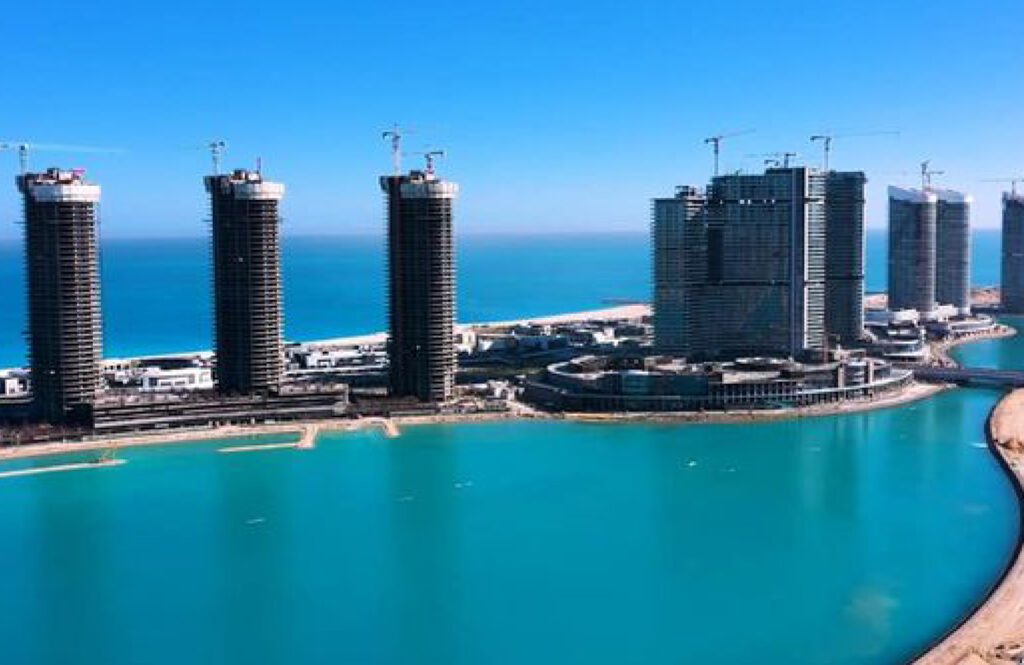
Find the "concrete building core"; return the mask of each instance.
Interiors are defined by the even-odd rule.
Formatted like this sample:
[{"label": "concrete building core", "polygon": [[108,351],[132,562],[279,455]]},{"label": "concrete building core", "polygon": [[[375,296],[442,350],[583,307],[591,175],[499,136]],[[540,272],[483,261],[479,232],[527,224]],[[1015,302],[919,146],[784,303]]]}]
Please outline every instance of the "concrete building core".
[{"label": "concrete building core", "polygon": [[91,420],[91,410],[99,387],[102,344],[97,232],[97,209],[100,198],[100,186],[85,182],[83,171],[52,168],[44,172],[21,174],[16,181],[23,198],[28,300],[29,354],[34,405],[37,415],[47,422],[83,424]]},{"label": "concrete building core", "polygon": [[1003,196],[1001,273],[1001,310],[1007,313],[1024,314],[1024,196],[1006,193]]},{"label": "concrete building core", "polygon": [[654,344],[659,353],[682,355],[686,353],[684,314],[685,278],[684,273],[684,241],[687,231],[687,225],[696,222],[704,210],[706,199],[701,189],[691,186],[681,186],[673,197],[654,199],[652,203],[651,238],[652,244]]},{"label": "concrete building core", "polygon": [[826,236],[825,291],[826,330],[828,335],[847,345],[856,343],[862,338],[864,330],[864,262],[865,222],[864,210],[866,178],[864,172],[845,172],[829,171],[826,176]]},{"label": "concrete building core", "polygon": [[280,388],[283,371],[283,318],[281,291],[279,229],[280,223],[279,205],[285,191],[284,185],[266,181],[260,172],[237,170],[229,174],[205,176],[204,181],[211,202],[212,246],[215,322],[216,384],[223,394],[275,394]]},{"label": "concrete building core", "polygon": [[423,401],[442,402],[450,400],[453,395],[457,358],[454,343],[455,301],[455,281],[452,208],[458,191],[458,185],[437,178],[432,172],[412,171],[406,175],[385,176],[379,180],[387,201],[388,329],[389,387],[392,395],[398,397],[415,397]]},{"label": "concrete building core", "polygon": [[959,192],[937,188],[935,192],[937,199],[936,228],[936,301],[941,305],[951,305],[955,307],[959,316],[970,316],[970,209],[972,198]]},{"label": "concrete building core", "polygon": [[936,315],[936,250],[937,196],[932,192],[889,186],[888,293],[890,311],[916,310],[923,320],[933,320]]}]

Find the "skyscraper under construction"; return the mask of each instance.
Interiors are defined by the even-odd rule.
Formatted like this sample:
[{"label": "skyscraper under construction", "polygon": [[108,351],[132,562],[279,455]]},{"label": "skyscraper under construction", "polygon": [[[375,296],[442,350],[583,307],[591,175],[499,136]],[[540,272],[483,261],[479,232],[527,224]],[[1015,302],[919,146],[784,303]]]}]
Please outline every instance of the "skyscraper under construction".
[{"label": "skyscraper under construction", "polygon": [[1024,196],[1013,192],[1003,194],[1002,233],[1001,289],[1001,308],[1003,312],[1015,314],[1024,314]]},{"label": "skyscraper under construction", "polygon": [[265,180],[259,171],[236,170],[229,174],[205,176],[204,180],[211,202],[212,248],[215,321],[216,382],[220,392],[236,394],[269,394],[279,390],[283,371],[283,347],[279,232],[280,220],[279,205],[285,191],[284,185]]},{"label": "skyscraper under construction", "polygon": [[845,344],[856,344],[862,337],[864,326],[864,260],[865,224],[864,213],[866,177],[863,172],[849,172],[829,171],[826,175],[826,227],[825,298],[826,328],[827,334]]},{"label": "skyscraper under construction", "polygon": [[692,186],[679,186],[674,197],[654,199],[652,203],[651,235],[654,294],[653,302],[654,344],[659,353],[685,356],[686,344],[684,318],[685,280],[684,275],[685,255],[685,239],[688,224],[696,222],[704,211],[706,199],[702,189]]},{"label": "skyscraper under construction", "polygon": [[452,208],[458,189],[457,184],[437,178],[429,161],[427,170],[382,177],[380,183],[387,202],[388,324],[389,383],[391,395],[398,397],[415,397],[423,401],[442,402],[452,398],[456,365],[456,353],[454,348],[455,284],[453,241]]},{"label": "skyscraper under construction", "polygon": [[810,350],[821,350],[825,343],[825,178],[822,173],[805,167],[768,169],[763,175],[729,175],[715,177],[708,192],[705,214],[689,221],[683,243],[684,297],[683,316],[685,353],[695,358],[715,358],[754,354],[795,356]]},{"label": "skyscraper under construction", "polygon": [[51,423],[88,423],[98,388],[101,354],[101,322],[97,232],[97,208],[100,197],[100,186],[86,182],[82,171],[51,168],[44,172],[21,174],[16,181],[23,198],[28,297],[29,350],[34,404],[39,417]]},{"label": "skyscraper under construction", "polygon": [[923,320],[933,320],[936,315],[936,245],[937,197],[932,191],[926,190],[905,189],[889,186],[888,307],[893,311],[908,309],[917,311]]},{"label": "skyscraper under construction", "polygon": [[944,189],[937,189],[936,228],[936,300],[941,305],[954,305],[958,315],[965,316],[970,315],[970,208],[972,201],[971,197],[956,191]]}]

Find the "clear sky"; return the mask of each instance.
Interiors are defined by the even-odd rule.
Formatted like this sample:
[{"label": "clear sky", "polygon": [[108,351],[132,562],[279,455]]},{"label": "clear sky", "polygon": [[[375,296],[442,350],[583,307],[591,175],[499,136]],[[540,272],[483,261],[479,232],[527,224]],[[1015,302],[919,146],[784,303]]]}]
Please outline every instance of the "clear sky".
[{"label": "clear sky", "polygon": [[[1024,173],[1022,0],[774,0],[714,2],[575,1],[459,2],[66,2],[7,2],[2,12],[0,139],[122,148],[119,154],[38,152],[33,165],[83,166],[103,187],[103,232],[108,236],[184,236],[205,234],[201,177],[210,163],[200,144],[219,136],[230,142],[226,166],[249,166],[262,155],[265,175],[287,183],[286,233],[379,232],[383,214],[375,177],[390,170],[390,156],[379,132],[395,121],[417,128],[406,148],[444,147],[450,155],[440,170],[463,187],[457,225],[465,232],[517,231],[643,230],[647,226],[650,197],[671,194],[674,184],[707,182],[712,162],[702,137],[732,130],[757,129],[724,145],[723,169],[759,169],[763,160],[745,155],[793,149],[807,164],[819,164],[821,151],[806,140],[817,131],[901,130],[901,136],[836,140],[833,167],[865,169],[869,176],[869,225],[885,226],[885,184],[916,184],[918,163],[927,157],[946,174],[935,182],[975,193],[975,225],[998,226],[1000,185],[980,180]],[[19,200],[13,186],[0,187],[0,238],[18,237]],[[0,177],[10,184],[17,169],[13,154],[0,153]]]}]

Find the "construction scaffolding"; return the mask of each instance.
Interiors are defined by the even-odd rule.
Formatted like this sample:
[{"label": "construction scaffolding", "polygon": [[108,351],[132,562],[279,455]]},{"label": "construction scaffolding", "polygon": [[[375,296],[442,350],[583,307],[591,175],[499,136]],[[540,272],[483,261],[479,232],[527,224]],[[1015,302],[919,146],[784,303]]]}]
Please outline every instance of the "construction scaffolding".
[{"label": "construction scaffolding", "polygon": [[100,196],[99,186],[85,182],[83,171],[52,169],[39,173],[23,173],[16,180],[24,202],[25,260],[27,270],[28,302],[28,341],[34,406],[38,416],[49,423],[88,423],[100,381],[101,336],[100,288],[97,237],[97,208]]},{"label": "construction scaffolding", "polygon": [[1001,308],[1004,313],[1024,314],[1024,196],[1011,192],[1003,195],[1001,283]]},{"label": "construction scaffolding", "polygon": [[390,393],[397,397],[413,396],[427,402],[444,402],[452,398],[457,358],[454,345],[455,291],[452,209],[458,185],[436,178],[429,168],[426,172],[414,170],[407,175],[385,176],[380,181],[387,201],[388,338]]},{"label": "construction scaffolding", "polygon": [[211,208],[213,281],[216,362],[215,375],[218,389],[225,394],[275,393],[279,390],[283,372],[283,320],[279,230],[280,224],[279,203],[284,194],[284,185],[265,181],[259,172],[236,170],[230,174],[206,176],[205,181]]},{"label": "construction scaffolding", "polygon": [[860,341],[864,328],[864,264],[865,218],[864,214],[866,178],[864,172],[845,172],[831,171],[826,173],[826,254],[825,269],[826,329],[829,335],[837,337],[843,344],[852,344]]}]

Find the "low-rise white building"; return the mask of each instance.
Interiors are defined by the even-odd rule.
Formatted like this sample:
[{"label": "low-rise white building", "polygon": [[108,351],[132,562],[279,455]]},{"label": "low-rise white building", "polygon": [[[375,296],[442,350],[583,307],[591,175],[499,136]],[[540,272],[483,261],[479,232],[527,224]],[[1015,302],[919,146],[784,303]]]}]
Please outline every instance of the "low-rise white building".
[{"label": "low-rise white building", "polygon": [[143,370],[140,376],[141,382],[141,391],[149,392],[204,390],[213,389],[214,385],[211,368],[205,367],[187,367],[168,369],[156,367],[148,367]]}]

